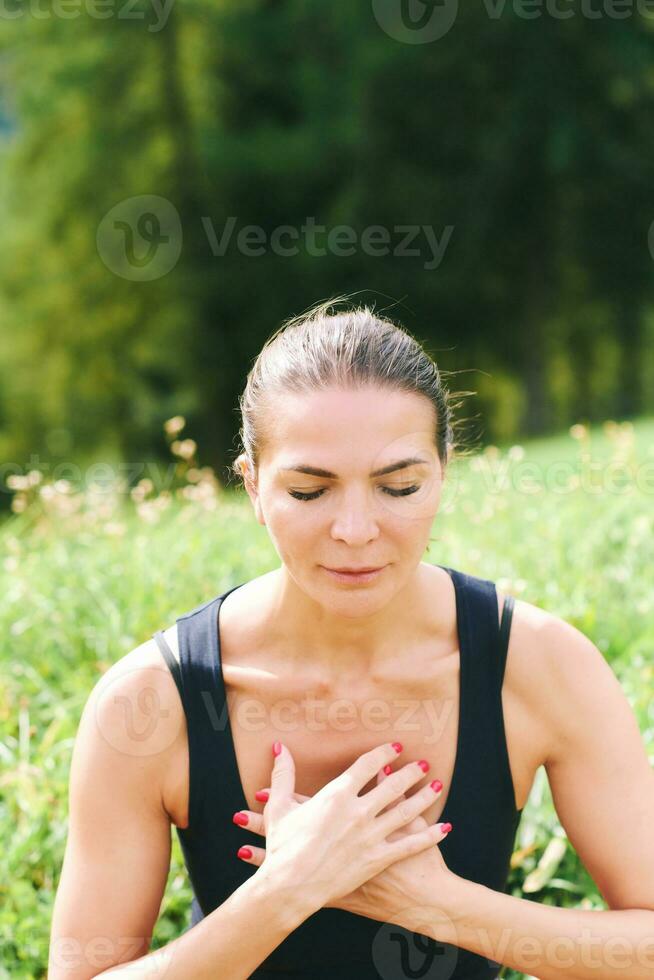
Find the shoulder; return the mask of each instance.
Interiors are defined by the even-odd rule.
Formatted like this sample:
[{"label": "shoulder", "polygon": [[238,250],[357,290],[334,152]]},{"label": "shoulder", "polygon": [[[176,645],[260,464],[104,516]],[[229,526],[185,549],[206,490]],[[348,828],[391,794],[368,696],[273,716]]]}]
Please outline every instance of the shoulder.
[{"label": "shoulder", "polygon": [[[151,772],[168,763],[168,754],[178,746],[178,739],[185,735],[185,715],[174,679],[154,639],[149,638],[112,664],[97,681],[88,699],[85,714],[91,713],[96,725],[110,746],[123,758],[139,757]],[[165,636],[173,649],[174,638],[167,629]]]},{"label": "shoulder", "polygon": [[[540,764],[547,764],[560,750],[561,740],[581,700],[586,701],[598,698],[606,688],[618,686],[618,681],[602,653],[584,633],[562,618],[524,600],[515,599],[507,656],[506,684],[524,705],[538,731],[541,750]],[[501,611],[505,595],[498,590],[498,605]]]},{"label": "shoulder", "polygon": [[[120,679],[128,685],[130,681],[138,683],[139,678],[154,683],[157,679],[157,672],[162,678],[172,677],[157,643],[153,637],[149,637],[112,664],[98,681],[99,688],[108,683],[114,683]],[[179,663],[179,652],[177,632],[177,624],[162,630],[165,640]]]}]

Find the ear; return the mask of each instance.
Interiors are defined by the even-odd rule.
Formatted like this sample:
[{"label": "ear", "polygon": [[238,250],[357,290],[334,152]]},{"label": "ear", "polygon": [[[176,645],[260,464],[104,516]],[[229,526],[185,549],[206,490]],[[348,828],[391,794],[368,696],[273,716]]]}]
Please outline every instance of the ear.
[{"label": "ear", "polygon": [[265,519],[262,511],[258,489],[257,477],[248,457],[244,452],[238,458],[237,462],[243,478],[245,488],[252,503],[255,513],[258,522],[265,526]]}]

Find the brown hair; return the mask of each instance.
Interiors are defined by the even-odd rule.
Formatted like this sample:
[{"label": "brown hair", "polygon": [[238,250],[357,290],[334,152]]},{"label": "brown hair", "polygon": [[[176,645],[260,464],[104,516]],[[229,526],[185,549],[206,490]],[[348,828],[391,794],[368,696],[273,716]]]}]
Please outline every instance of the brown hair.
[{"label": "brown hair", "polygon": [[349,297],[341,296],[320,303],[301,314],[284,322],[266,341],[248,374],[245,388],[239,400],[242,423],[240,434],[242,449],[231,468],[237,476],[242,477],[241,464],[245,458],[255,474],[266,432],[264,421],[270,414],[270,403],[277,392],[299,392],[331,387],[357,388],[368,383],[422,394],[433,404],[435,419],[435,444],[441,463],[445,466],[454,441],[450,396],[443,384],[441,371],[422,345],[405,329],[366,306],[350,307],[339,312],[331,312],[338,304],[349,301]]}]

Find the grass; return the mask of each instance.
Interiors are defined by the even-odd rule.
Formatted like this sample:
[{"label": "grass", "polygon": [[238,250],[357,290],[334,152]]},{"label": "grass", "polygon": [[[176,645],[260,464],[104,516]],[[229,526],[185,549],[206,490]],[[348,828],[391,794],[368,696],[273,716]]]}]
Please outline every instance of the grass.
[{"label": "grass", "polygon": [[[0,527],[0,832],[5,845],[0,854],[0,980],[45,977],[51,913],[66,839],[68,770],[80,713],[101,672],[157,629],[172,624],[176,617],[238,582],[246,581],[279,564],[266,529],[257,524],[242,493],[220,487],[210,470],[197,468],[192,441],[172,443],[177,462],[172,486],[158,494],[146,480],[131,491],[78,492],[67,484],[45,485],[38,475],[15,480],[14,512]],[[654,543],[654,421],[646,420],[634,425],[608,423],[592,431],[577,426],[563,436],[519,446],[494,447],[452,463],[426,559],[489,578],[503,588],[570,621],[593,640],[614,669],[636,714],[650,758],[654,762],[654,711],[651,698],[654,675]],[[559,824],[542,768],[521,820],[507,891],[545,904],[600,909],[606,907]],[[156,948],[176,937],[187,925],[191,893],[177,839],[174,834],[171,868],[152,944]],[[506,979],[521,976],[505,968]]]}]

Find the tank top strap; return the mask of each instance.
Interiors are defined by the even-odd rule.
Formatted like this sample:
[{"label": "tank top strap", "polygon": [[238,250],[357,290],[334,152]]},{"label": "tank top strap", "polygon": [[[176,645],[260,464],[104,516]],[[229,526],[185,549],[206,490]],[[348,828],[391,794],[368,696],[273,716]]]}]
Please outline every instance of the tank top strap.
[{"label": "tank top strap", "polygon": [[465,660],[462,669],[468,693],[472,691],[483,700],[487,700],[491,689],[498,692],[502,684],[506,651],[502,649],[502,644],[508,641],[508,621],[503,622],[504,637],[498,621],[498,599],[494,582],[447,567],[455,588],[457,620],[461,649],[460,654]]},{"label": "tank top strap", "polygon": [[210,795],[220,785],[223,799],[237,802],[235,808],[247,808],[247,802],[243,797],[231,731],[226,692],[222,671],[218,630],[218,612],[223,600],[238,584],[176,619],[184,706],[187,722],[189,753],[189,825],[195,827],[209,788]]},{"label": "tank top strap", "polygon": [[447,819],[465,821],[465,810],[471,799],[493,800],[496,818],[501,819],[516,812],[515,795],[505,733],[502,690],[513,602],[507,595],[501,625],[499,621],[497,592],[494,582],[443,566],[450,575],[455,589],[460,662],[460,739],[450,795],[446,801]]},{"label": "tank top strap", "polygon": [[506,659],[508,650],[509,637],[515,601],[511,594],[505,595],[500,627],[499,644],[499,662],[500,678],[503,682]]},{"label": "tank top strap", "polygon": [[164,630],[157,630],[152,636],[156,643],[171,673],[180,695],[183,704],[184,702],[184,693],[182,677],[180,666],[164,635]]}]

